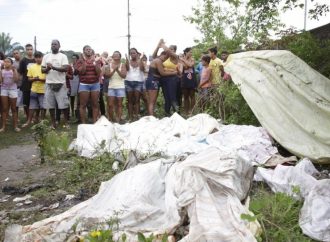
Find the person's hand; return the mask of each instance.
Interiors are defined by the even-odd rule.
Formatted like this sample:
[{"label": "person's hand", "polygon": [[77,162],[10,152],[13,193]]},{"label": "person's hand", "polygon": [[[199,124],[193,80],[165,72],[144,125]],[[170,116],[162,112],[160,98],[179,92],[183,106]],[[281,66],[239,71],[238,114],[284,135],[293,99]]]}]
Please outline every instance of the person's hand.
[{"label": "person's hand", "polygon": [[54,67],[53,66],[51,63],[47,63],[47,69],[50,70]]},{"label": "person's hand", "polygon": [[165,43],[163,39],[160,39],[158,45],[159,48],[163,48],[162,47]]}]

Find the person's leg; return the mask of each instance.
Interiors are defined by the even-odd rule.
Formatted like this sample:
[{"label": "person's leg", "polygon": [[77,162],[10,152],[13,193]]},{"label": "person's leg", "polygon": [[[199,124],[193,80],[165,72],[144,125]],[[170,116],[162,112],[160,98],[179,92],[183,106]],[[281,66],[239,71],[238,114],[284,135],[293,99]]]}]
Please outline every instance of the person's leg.
[{"label": "person's leg", "polygon": [[178,82],[177,77],[172,77],[168,78],[168,89],[169,95],[170,105],[173,109],[174,112],[178,112],[179,110],[178,104],[177,101],[177,92]]},{"label": "person's leg", "polygon": [[170,111],[171,105],[169,91],[170,90],[169,85],[169,77],[164,77],[161,82],[162,84],[161,86],[164,98],[164,107],[165,113],[168,117],[170,115]]},{"label": "person's leg", "polygon": [[189,90],[185,88],[183,89],[182,90],[184,101],[184,111],[185,115],[188,115],[189,111],[190,102],[189,97]]},{"label": "person's leg", "polygon": [[111,95],[112,96],[108,95],[108,113],[109,117],[108,115],[110,121],[113,122],[115,121],[114,115],[115,105],[115,101],[116,97]]},{"label": "person's leg", "polygon": [[87,104],[89,100],[90,93],[87,91],[80,91],[79,93],[80,107],[79,107],[81,123],[86,123],[86,110]]},{"label": "person's leg", "polygon": [[9,109],[9,99],[8,101],[9,97],[7,96],[1,96],[2,110],[2,126],[0,130],[0,132],[1,132],[5,131],[6,127],[7,117]]},{"label": "person's leg", "polygon": [[36,103],[36,93],[31,92],[30,95],[30,102],[29,107],[28,118],[26,122],[22,125],[22,128],[29,126],[32,122],[33,114],[34,116],[34,111]]},{"label": "person's leg", "polygon": [[57,124],[56,126],[55,115],[55,108],[51,108],[53,109],[49,109],[50,116],[51,120],[51,124],[53,128],[56,128]]},{"label": "person's leg", "polygon": [[196,102],[195,95],[195,89],[190,89],[189,92],[190,100],[189,115],[191,115],[195,106]]},{"label": "person's leg", "polygon": [[[93,122],[94,124],[97,120],[99,115],[99,97],[100,91],[98,90],[96,91],[92,91],[90,92],[91,100],[92,114]],[[103,104],[104,106],[104,103],[102,99]]]},{"label": "person's leg", "polygon": [[75,96],[70,96],[70,102],[71,116],[72,118],[75,114],[74,106],[75,104]]},{"label": "person's leg", "polygon": [[133,92],[134,98],[133,107],[134,109],[133,118],[136,119],[139,117],[140,109],[140,98],[141,92],[139,91],[135,91]]},{"label": "person's leg", "polygon": [[40,119],[40,109],[36,109],[35,112],[35,116],[31,116],[34,118],[33,121],[34,119],[34,123],[38,123]]},{"label": "person's leg", "polygon": [[26,116],[26,120],[28,120],[29,116],[29,112],[30,98],[30,91],[24,91],[22,92],[23,98],[23,102],[24,112]]},{"label": "person's leg", "polygon": [[80,101],[79,94],[78,92],[77,97],[76,108],[75,113],[78,123],[81,121],[80,114]]},{"label": "person's leg", "polygon": [[154,109],[156,102],[158,94],[158,90],[148,90],[149,101],[148,106],[148,114],[152,116],[154,115]]},{"label": "person's leg", "polygon": [[55,118],[57,123],[59,124],[60,123],[61,111],[58,107],[58,103],[56,103],[55,112]]},{"label": "person's leg", "polygon": [[21,130],[18,127],[18,117],[16,109],[17,96],[16,98],[9,98],[10,106],[12,114],[13,123],[13,127],[16,132],[18,132]]},{"label": "person's leg", "polygon": [[148,111],[149,101],[149,97],[147,91],[144,89],[141,95],[141,97],[143,101],[144,108],[145,110],[143,114],[145,114],[146,111]]},{"label": "person's leg", "polygon": [[69,109],[70,107],[69,98],[67,94],[68,91],[66,86],[65,85],[61,85],[63,86],[56,92],[54,92],[55,99],[59,109],[62,114],[63,112],[64,120],[64,126],[67,126],[69,118]]},{"label": "person's leg", "polygon": [[133,118],[133,107],[134,95],[134,91],[128,91],[127,94],[128,110],[128,114],[129,120],[131,120],[132,122]]},{"label": "person's leg", "polygon": [[56,101],[55,97],[54,92],[50,87],[49,84],[45,84],[45,89],[44,102],[45,108],[49,109],[50,116],[51,122],[51,126],[54,128],[56,128],[55,113]]},{"label": "person's leg", "polygon": [[177,110],[178,108],[177,112],[180,112],[180,109],[182,105],[182,91],[181,78],[177,77],[176,80],[176,105],[178,106]]},{"label": "person's leg", "polygon": [[105,115],[106,111],[105,110],[105,105],[103,95],[103,85],[100,85],[99,96],[98,95],[99,101],[99,111],[101,115]]},{"label": "person's leg", "polygon": [[121,121],[121,120],[123,109],[123,97],[117,97],[116,103],[117,105],[117,107],[116,120],[119,124]]}]

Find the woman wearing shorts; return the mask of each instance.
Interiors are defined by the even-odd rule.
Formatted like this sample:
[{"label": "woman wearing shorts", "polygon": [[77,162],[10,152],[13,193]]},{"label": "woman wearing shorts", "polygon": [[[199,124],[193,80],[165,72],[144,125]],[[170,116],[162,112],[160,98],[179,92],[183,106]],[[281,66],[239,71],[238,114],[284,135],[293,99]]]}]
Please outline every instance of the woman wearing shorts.
[{"label": "woman wearing shorts", "polygon": [[99,77],[101,73],[101,63],[99,58],[94,58],[93,51],[90,46],[86,45],[83,49],[83,54],[81,58],[77,61],[74,67],[78,72],[80,81],[79,86],[79,94],[80,108],[79,106],[80,114],[80,118],[82,123],[86,123],[86,107],[89,100],[91,98],[92,115],[94,124],[96,122],[99,114],[99,96],[100,88]]},{"label": "woman wearing shorts", "polygon": [[121,63],[121,54],[119,51],[115,51],[112,56],[112,61],[108,70],[104,74],[109,77],[108,96],[108,109],[109,119],[113,122],[121,122],[122,113],[123,107],[123,99],[125,96],[125,85],[124,80],[126,76],[127,72],[125,65]]},{"label": "woman wearing shorts", "polygon": [[127,73],[125,81],[125,88],[127,93],[128,107],[128,116],[131,121],[135,120],[138,116],[140,111],[140,97],[143,91],[144,77],[144,67],[143,63],[139,57],[138,58],[139,52],[134,48],[130,48],[130,60],[126,59],[126,65]]},{"label": "woman wearing shorts", "polygon": [[1,93],[2,115],[2,126],[0,132],[5,131],[6,127],[7,117],[9,112],[9,108],[11,109],[13,121],[13,126],[15,131],[18,132],[21,130],[18,127],[18,117],[17,113],[16,104],[18,93],[17,88],[18,74],[16,69],[13,65],[13,61],[9,58],[5,58],[3,62],[3,68],[5,69],[0,69],[0,75]]}]

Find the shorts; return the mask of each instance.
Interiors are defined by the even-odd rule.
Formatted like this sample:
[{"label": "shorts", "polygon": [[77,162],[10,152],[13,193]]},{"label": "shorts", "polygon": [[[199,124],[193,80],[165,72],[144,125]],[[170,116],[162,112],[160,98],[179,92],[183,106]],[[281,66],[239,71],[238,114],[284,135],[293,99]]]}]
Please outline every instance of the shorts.
[{"label": "shorts", "polygon": [[99,93],[100,89],[100,83],[86,84],[80,83],[79,86],[79,93],[82,92],[89,92],[98,91]]},{"label": "shorts", "polygon": [[147,80],[146,81],[146,89],[149,90],[159,90],[160,86],[160,77],[152,76],[148,76]]},{"label": "shorts", "polygon": [[137,91],[141,93],[142,93],[143,89],[143,82],[137,81],[131,81],[125,80],[125,87],[127,92],[130,92]]},{"label": "shorts", "polygon": [[109,88],[108,91],[108,97],[112,96],[113,97],[125,97],[126,95],[125,88],[120,88],[116,89],[112,88]]},{"label": "shorts", "polygon": [[16,89],[7,89],[1,88],[1,96],[6,96],[10,98],[17,98],[18,96],[18,90]]},{"label": "shorts", "polygon": [[67,89],[66,85],[62,85],[60,89],[57,91],[52,90],[49,85],[49,84],[46,83],[45,87],[44,104],[44,108],[47,109],[54,109],[56,108],[56,104],[58,105],[58,109],[65,109],[69,107],[69,100],[67,94]]},{"label": "shorts", "polygon": [[23,93],[19,88],[18,90],[18,97],[17,98],[16,107],[22,107],[23,105]]},{"label": "shorts", "polygon": [[104,93],[108,93],[108,91],[109,87],[108,89],[110,79],[108,78],[106,79],[104,79],[103,87],[103,91]]},{"label": "shorts", "polygon": [[44,94],[42,93],[35,93],[31,91],[30,100],[29,110],[30,109],[44,109]]},{"label": "shorts", "polygon": [[31,91],[30,90],[28,91],[24,91],[23,89],[22,93],[23,91],[23,106],[28,107],[29,107],[30,99],[30,95]]}]

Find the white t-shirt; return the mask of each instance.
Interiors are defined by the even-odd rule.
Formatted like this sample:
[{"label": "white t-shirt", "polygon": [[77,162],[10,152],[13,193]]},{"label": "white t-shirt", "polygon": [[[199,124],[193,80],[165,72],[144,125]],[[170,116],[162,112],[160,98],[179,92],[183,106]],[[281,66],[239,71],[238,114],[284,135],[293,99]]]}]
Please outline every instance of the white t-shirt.
[{"label": "white t-shirt", "polygon": [[[61,67],[65,65],[68,65],[68,60],[67,56],[60,52],[56,54],[51,53],[47,54],[43,57],[42,64],[42,66],[47,66],[47,63],[51,63],[54,67]],[[65,83],[66,81],[66,73],[64,72],[59,72],[54,70],[50,70],[46,76],[46,83]]]}]

